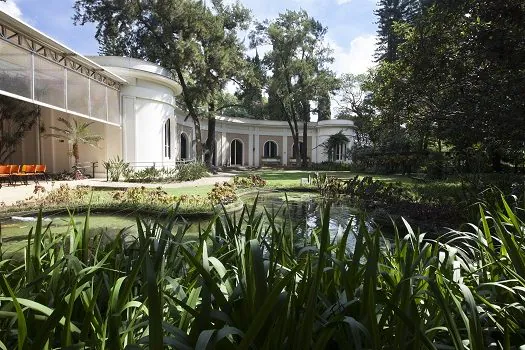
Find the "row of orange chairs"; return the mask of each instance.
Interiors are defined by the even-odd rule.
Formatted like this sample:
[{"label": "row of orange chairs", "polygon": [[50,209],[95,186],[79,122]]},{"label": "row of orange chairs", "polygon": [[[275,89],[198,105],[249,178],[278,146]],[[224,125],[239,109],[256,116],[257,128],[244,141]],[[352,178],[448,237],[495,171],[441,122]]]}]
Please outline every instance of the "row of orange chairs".
[{"label": "row of orange chairs", "polygon": [[36,182],[39,177],[43,177],[47,181],[46,165],[41,164],[37,165],[27,165],[0,165],[0,181],[7,179],[10,184],[15,184],[17,180],[20,180],[27,184],[27,180],[32,177]]}]

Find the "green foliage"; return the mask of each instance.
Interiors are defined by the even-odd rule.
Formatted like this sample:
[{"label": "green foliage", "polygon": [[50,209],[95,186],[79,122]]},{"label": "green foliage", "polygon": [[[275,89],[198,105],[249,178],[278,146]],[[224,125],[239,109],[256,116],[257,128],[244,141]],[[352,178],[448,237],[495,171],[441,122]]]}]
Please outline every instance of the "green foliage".
[{"label": "green foliage", "polygon": [[162,168],[158,169],[152,166],[153,167],[148,167],[143,169],[137,170],[131,170],[125,174],[125,181],[128,182],[143,182],[141,183],[147,182],[168,181],[172,180],[174,176],[174,173],[172,169]]},{"label": "green foliage", "polygon": [[152,203],[159,204],[163,205],[176,203],[177,199],[169,195],[159,187],[155,189],[147,189],[143,186],[141,187],[132,187],[122,191],[115,192],[113,198],[124,203],[128,202],[136,204],[141,203]]},{"label": "green foliage", "polygon": [[89,194],[92,189],[88,186],[77,186],[72,188],[65,184],[60,184],[59,188],[53,189],[47,193],[47,196],[43,200],[43,204],[47,205],[62,204],[66,204],[81,203],[85,201]]},{"label": "green foliage", "polygon": [[[379,114],[374,122],[377,137],[374,152],[415,152],[452,150],[457,161],[456,166],[460,171],[477,172],[489,166],[495,171],[504,171],[504,162],[516,167],[523,162],[525,151],[522,132],[525,128],[523,93],[525,89],[525,65],[521,57],[525,56],[525,46],[522,39],[525,33],[521,19],[525,13],[525,8],[521,0],[504,0],[497,2],[478,0],[428,2],[406,20],[393,17],[386,13],[386,17],[396,22],[389,26],[389,31],[396,39],[395,57],[381,62],[367,87],[372,93],[372,102]],[[383,1],[401,5],[407,1]]]},{"label": "green foliage", "polygon": [[478,223],[469,226],[469,231],[452,231],[436,240],[430,240],[406,223],[387,240],[378,229],[368,230],[363,220],[351,221],[335,238],[329,235],[330,209],[325,208],[319,225],[310,236],[300,239],[295,236],[289,221],[277,222],[273,213],[256,214],[255,208],[246,208],[239,214],[215,218],[194,241],[184,241],[186,228],[174,229],[175,216],[159,224],[137,219],[138,235],[130,238],[124,229],[111,241],[104,241],[104,234],[88,236],[89,214],[80,226],[71,219],[71,229],[66,237],[57,236],[40,221],[29,237],[25,260],[2,259],[0,265],[0,345],[5,348],[42,348],[87,347],[95,349],[133,349],[147,345],[150,349],[257,348],[421,349],[456,348],[487,349],[493,344],[500,348],[520,347],[524,342],[525,234],[522,210],[500,199],[491,214],[480,207]]},{"label": "green foliage", "polygon": [[107,172],[111,181],[118,181],[123,174],[125,178],[131,170],[129,163],[126,162],[118,156],[117,156],[105,162],[102,163]]},{"label": "green foliage", "polygon": [[[295,144],[299,143],[299,135],[302,134],[302,139],[305,143],[308,135],[306,126],[301,132],[300,126],[310,121],[310,101],[318,100],[324,98],[337,87],[337,80],[327,65],[333,61],[330,49],[325,44],[326,28],[319,22],[307,14],[305,10],[295,11],[289,10],[279,15],[275,20],[258,23],[255,30],[251,35],[252,47],[263,45],[271,45],[271,51],[267,52],[262,61],[265,67],[269,73],[266,78],[268,97],[268,111],[272,119],[287,120]],[[306,166],[307,162],[306,143],[301,155],[296,147],[296,154],[292,155],[294,159],[302,159],[302,165]]]},{"label": "green foliage", "polygon": [[128,169],[123,173],[125,181],[130,182],[154,182],[191,181],[199,179],[208,175],[206,166],[203,163],[195,162],[193,163],[178,164],[175,168],[167,168],[163,167],[161,168],[149,167],[139,170],[134,170]]},{"label": "green foliage", "polygon": [[337,133],[329,136],[327,140],[319,145],[323,148],[323,153],[327,154],[329,161],[335,161],[336,153],[336,149],[341,146],[349,143],[350,141],[346,135],[344,135],[342,129]]},{"label": "green foliage", "polygon": [[191,181],[199,179],[203,177],[208,176],[208,170],[204,164],[199,162],[195,162],[193,163],[182,164],[177,166],[176,171],[175,180],[180,181]]}]

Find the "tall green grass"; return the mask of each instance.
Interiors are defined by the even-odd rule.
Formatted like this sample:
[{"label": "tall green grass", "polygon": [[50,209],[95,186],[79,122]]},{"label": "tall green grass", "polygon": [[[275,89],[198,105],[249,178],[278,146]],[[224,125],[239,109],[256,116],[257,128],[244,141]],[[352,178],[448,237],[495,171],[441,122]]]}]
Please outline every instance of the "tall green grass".
[{"label": "tall green grass", "polygon": [[[430,240],[406,223],[387,239],[379,230],[368,231],[362,218],[357,226],[350,223],[334,238],[329,233],[330,206],[324,208],[320,225],[306,238],[298,238],[283,206],[285,220],[276,220],[276,210],[255,211],[257,203],[237,214],[218,216],[192,241],[183,240],[187,229],[180,228],[173,232],[175,217],[157,223],[137,219],[138,237],[130,237],[124,228],[112,242],[106,242],[103,235],[89,236],[89,212],[80,228],[73,219],[67,236],[56,235],[40,221],[29,235],[23,260],[2,258],[0,262],[0,349],[48,349],[63,348],[124,349],[276,349],[280,348],[295,349],[512,349],[525,343],[525,226],[522,209],[510,205],[502,199],[491,213],[480,207],[480,220],[467,231],[452,231],[437,240]],[[357,240],[354,250],[350,251],[347,244],[351,235]]]}]

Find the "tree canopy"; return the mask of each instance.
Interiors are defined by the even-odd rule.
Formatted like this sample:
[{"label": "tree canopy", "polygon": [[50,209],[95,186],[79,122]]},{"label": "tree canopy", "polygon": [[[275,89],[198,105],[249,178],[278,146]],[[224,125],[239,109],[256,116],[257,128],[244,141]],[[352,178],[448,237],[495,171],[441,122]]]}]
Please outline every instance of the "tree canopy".
[{"label": "tree canopy", "polygon": [[[394,56],[385,55],[367,88],[372,92],[372,102],[378,113],[375,121],[376,129],[387,131],[391,135],[400,135],[395,139],[404,140],[405,148],[413,152],[450,150],[468,167],[470,154],[480,153],[492,162],[494,170],[500,170],[502,159],[514,164],[523,161],[525,145],[525,60],[525,27],[522,22],[525,17],[525,4],[518,0],[503,0],[496,3],[483,0],[425,2],[408,20],[396,20],[389,28],[399,40]],[[377,141],[384,144],[387,139]]]},{"label": "tree canopy", "polygon": [[311,102],[326,97],[327,93],[334,90],[337,85],[337,81],[328,66],[333,60],[330,50],[325,43],[326,28],[318,21],[308,15],[305,10],[297,11],[288,10],[273,20],[267,20],[256,25],[256,30],[251,34],[252,46],[267,45],[271,46],[271,50],[264,55],[263,63],[269,73],[267,77],[268,104],[268,113],[275,119],[283,119],[288,122],[295,145],[299,145],[300,123],[303,127],[302,138],[303,146],[301,155],[298,147],[293,148],[295,152],[293,156],[297,161],[302,158],[302,164],[307,165],[307,124],[310,120],[311,110]]}]

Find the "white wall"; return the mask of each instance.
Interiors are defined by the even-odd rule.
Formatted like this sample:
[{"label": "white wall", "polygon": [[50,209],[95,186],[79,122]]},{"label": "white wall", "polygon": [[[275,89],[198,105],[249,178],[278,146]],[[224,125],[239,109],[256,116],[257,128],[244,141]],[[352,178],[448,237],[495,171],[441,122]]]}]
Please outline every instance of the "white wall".
[{"label": "white wall", "polygon": [[[174,115],[175,103],[174,96],[180,93],[180,86],[170,77],[168,72],[155,64],[139,60],[120,57],[92,57],[92,59],[114,73],[124,78],[129,83],[121,86],[121,106],[123,133],[122,143],[124,160],[134,165],[145,166],[155,165],[174,166],[176,157],[178,141],[177,122]],[[171,140],[172,150],[170,159],[164,158],[164,124],[169,117],[171,121]]]}]

